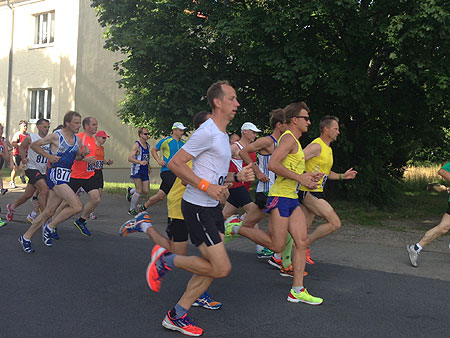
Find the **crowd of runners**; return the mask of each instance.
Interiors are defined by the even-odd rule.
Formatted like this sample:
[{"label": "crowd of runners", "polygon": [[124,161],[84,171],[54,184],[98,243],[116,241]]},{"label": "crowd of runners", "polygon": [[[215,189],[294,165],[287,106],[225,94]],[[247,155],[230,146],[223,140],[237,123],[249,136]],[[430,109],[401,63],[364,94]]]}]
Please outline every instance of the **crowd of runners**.
[{"label": "crowd of runners", "polygon": [[[231,269],[231,263],[224,244],[238,237],[245,237],[256,244],[256,255],[280,271],[280,276],[292,278],[292,285],[287,294],[287,302],[321,305],[324,299],[310,294],[305,286],[306,264],[315,264],[309,247],[316,241],[341,228],[341,221],[331,205],[324,198],[324,186],[328,180],[354,180],[358,172],[351,168],[342,173],[333,172],[333,155],[331,144],[339,137],[339,119],[335,116],[323,116],[319,123],[320,135],[303,149],[300,143],[301,136],[307,132],[311,124],[309,107],[303,102],[296,102],[271,111],[268,123],[272,131],[268,136],[256,137],[263,131],[251,122],[244,122],[239,135],[227,133],[227,126],[237,113],[239,104],[234,88],[227,81],[219,81],[208,87],[207,99],[212,112],[202,111],[193,117],[194,131],[187,141],[182,140],[186,127],[180,122],[173,122],[171,135],[161,140],[151,149],[148,143],[149,133],[147,127],[138,129],[138,139],[132,146],[128,156],[134,188],[127,188],[128,214],[134,217],[120,226],[119,234],[124,237],[135,232],[145,233],[154,243],[146,275],[150,289],[159,293],[163,278],[170,278],[170,271],[176,268],[191,272],[192,276],[179,300],[167,313],[161,324],[166,328],[192,336],[200,336],[204,331],[189,318],[188,311],[193,305],[217,311],[223,305],[207,292],[214,279],[227,277]],[[50,122],[43,118],[36,122],[37,133],[28,134],[26,121],[20,121],[20,129],[10,142],[0,139],[0,164],[9,160],[9,151],[13,150],[13,166],[10,187],[15,188],[16,174],[26,184],[25,190],[15,202],[7,205],[7,221],[14,221],[14,211],[30,199],[35,202],[26,219],[32,224],[18,239],[24,253],[33,253],[32,237],[38,230],[45,245],[51,247],[58,238],[57,226],[66,220],[79,214],[73,224],[85,236],[91,235],[87,225],[101,199],[103,187],[103,166],[113,164],[112,160],[105,161],[104,144],[109,137],[105,131],[98,131],[98,121],[93,117],[82,118],[78,112],[70,111],[64,117],[63,123],[49,134]],[[440,224],[427,232],[417,244],[406,246],[412,266],[417,266],[418,256],[423,247],[450,229],[450,199],[449,207]],[[165,198],[167,203],[168,219],[166,234],[162,234],[153,227],[150,216],[152,207]],[[141,196],[149,194],[150,154],[161,168],[161,183],[159,191],[142,204],[138,204]],[[188,239],[198,248],[199,256],[187,256]],[[450,162],[438,171],[443,178],[450,181]],[[257,224],[268,214],[268,231],[262,230]],[[317,215],[326,221],[312,230],[312,224]],[[253,180],[257,180],[254,198],[249,194]],[[79,196],[83,192],[89,196],[83,207]],[[1,194],[8,192],[1,185]],[[1,221],[0,227],[6,225],[6,221]]]}]

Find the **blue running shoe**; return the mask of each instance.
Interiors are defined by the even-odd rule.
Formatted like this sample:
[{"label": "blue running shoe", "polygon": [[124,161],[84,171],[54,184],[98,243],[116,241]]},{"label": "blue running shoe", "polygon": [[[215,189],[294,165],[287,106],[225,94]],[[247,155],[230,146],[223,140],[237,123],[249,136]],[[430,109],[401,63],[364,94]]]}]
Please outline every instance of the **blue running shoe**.
[{"label": "blue running shoe", "polygon": [[222,307],[222,303],[221,303],[212,299],[210,294],[206,291],[205,292],[205,293],[196,300],[192,305],[193,306],[207,308],[205,309],[217,310],[221,308]]},{"label": "blue running shoe", "polygon": [[200,336],[203,334],[203,330],[194,323],[186,314],[180,318],[174,319],[170,316],[170,310],[162,322],[162,326],[170,330],[177,331],[185,335],[192,336]]},{"label": "blue running shoe", "polygon": [[86,226],[87,222],[81,222],[79,219],[75,221],[74,224],[80,231],[83,235],[88,236],[92,235]]},{"label": "blue running shoe", "polygon": [[125,237],[129,234],[135,232],[143,232],[141,226],[144,222],[150,225],[148,226],[152,226],[151,220],[149,214],[145,211],[140,213],[133,218],[124,223],[119,230],[120,236]]},{"label": "blue running shoe", "polygon": [[45,245],[51,247],[52,245],[53,231],[47,226],[49,225],[44,225],[42,229],[42,239]]},{"label": "blue running shoe", "polygon": [[21,245],[24,252],[27,253],[34,253],[35,251],[35,250],[31,248],[31,240],[27,240],[22,236],[20,236],[18,240]]},{"label": "blue running shoe", "polygon": [[54,238],[52,239],[59,240],[60,238],[58,234],[56,226],[53,230],[52,236]]}]

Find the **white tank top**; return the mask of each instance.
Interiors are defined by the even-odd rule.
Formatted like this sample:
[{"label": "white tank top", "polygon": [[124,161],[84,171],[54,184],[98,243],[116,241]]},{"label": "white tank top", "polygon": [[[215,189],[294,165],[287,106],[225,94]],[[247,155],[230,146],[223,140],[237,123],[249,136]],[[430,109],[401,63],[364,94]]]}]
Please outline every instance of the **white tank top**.
[{"label": "white tank top", "polygon": [[[33,169],[37,170],[43,174],[45,175],[47,170],[48,159],[35,152],[31,147],[29,147],[27,157],[28,161],[25,169]],[[41,139],[41,137],[37,134],[30,134],[31,142],[34,142]],[[46,145],[41,146],[41,147],[45,152],[49,153],[50,151],[50,144]]]}]

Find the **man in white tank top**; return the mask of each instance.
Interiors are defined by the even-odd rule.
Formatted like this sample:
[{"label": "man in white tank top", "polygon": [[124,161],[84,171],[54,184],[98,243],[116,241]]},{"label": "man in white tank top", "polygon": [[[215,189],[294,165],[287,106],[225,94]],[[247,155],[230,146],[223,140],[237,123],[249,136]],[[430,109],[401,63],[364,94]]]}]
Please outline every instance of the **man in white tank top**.
[{"label": "man in white tank top", "polygon": [[[28,134],[19,146],[19,150],[22,161],[25,167],[25,173],[29,180],[24,192],[14,203],[7,205],[7,217],[8,221],[13,221],[15,209],[32,197],[36,190],[39,192],[39,209],[44,210],[46,205],[49,189],[46,182],[46,174],[48,161],[46,157],[41,156],[29,147],[30,144],[48,135],[50,125],[49,121],[45,119],[40,119],[35,123],[38,130],[38,134]],[[27,219],[31,224],[37,215],[33,209],[33,212],[27,216]],[[41,147],[45,152],[49,153],[50,149],[50,145],[45,145]]]}]

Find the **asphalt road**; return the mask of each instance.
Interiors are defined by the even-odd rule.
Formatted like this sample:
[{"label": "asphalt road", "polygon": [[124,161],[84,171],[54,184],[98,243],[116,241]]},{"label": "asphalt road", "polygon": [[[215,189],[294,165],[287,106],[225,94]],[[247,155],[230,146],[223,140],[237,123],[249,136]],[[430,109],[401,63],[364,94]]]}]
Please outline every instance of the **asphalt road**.
[{"label": "asphalt road", "polygon": [[[230,243],[228,250],[234,269],[227,278],[215,281],[209,290],[214,298],[223,302],[223,309],[216,311],[194,308],[190,310],[190,315],[205,331],[204,336],[219,337],[448,337],[450,330],[448,318],[450,286],[449,255],[437,252],[427,252],[418,270],[409,266],[404,248],[336,239],[332,236],[317,243],[314,250],[317,265],[307,267],[310,275],[305,278],[305,284],[311,294],[324,298],[323,305],[315,307],[303,304],[294,304],[286,301],[292,279],[279,276],[278,271],[256,257],[253,244],[242,238]],[[32,239],[36,254],[23,254],[17,239],[29,225],[24,220],[30,205],[25,205],[16,212],[15,221],[0,229],[0,338],[27,337],[63,338],[68,337],[177,337],[181,334],[163,329],[161,322],[167,312],[176,302],[184,290],[189,274],[179,270],[170,271],[164,279],[160,293],[154,293],[146,286],[145,273],[153,243],[142,234],[134,234],[125,238],[118,237],[117,232],[122,222],[127,219],[127,204],[122,196],[106,195],[97,212],[99,219],[88,223],[93,236],[84,238],[69,220],[58,228],[61,239],[51,248],[45,247],[38,234]],[[166,218],[164,202],[150,211],[154,222],[163,230]],[[17,193],[9,193],[2,198],[2,208],[17,197]],[[188,253],[196,255],[196,249],[191,246]]]}]

